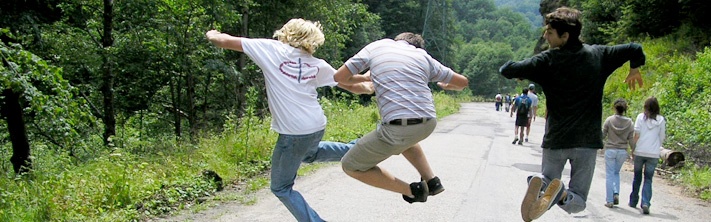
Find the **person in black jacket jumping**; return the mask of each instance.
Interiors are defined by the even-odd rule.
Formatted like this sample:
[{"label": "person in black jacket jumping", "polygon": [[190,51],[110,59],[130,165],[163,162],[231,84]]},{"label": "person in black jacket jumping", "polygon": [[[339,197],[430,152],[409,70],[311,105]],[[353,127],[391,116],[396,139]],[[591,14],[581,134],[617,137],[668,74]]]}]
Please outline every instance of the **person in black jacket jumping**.
[{"label": "person in black jacket jumping", "polygon": [[[645,56],[641,45],[633,43],[611,46],[583,44],[579,39],[582,27],[580,11],[564,6],[545,16],[546,29],[543,35],[551,49],[524,60],[517,62],[508,61],[499,70],[504,77],[509,78],[527,79],[541,86],[546,97],[548,114],[545,133],[542,143],[542,174],[528,176],[529,186],[521,205],[521,214],[524,221],[536,220],[555,204],[570,214],[585,210],[587,197],[594,172],[597,150],[603,148],[601,128],[603,88],[608,77],[626,62],[630,61],[630,71],[625,81],[633,91],[637,83],[640,87],[644,84],[638,67],[645,65]],[[569,159],[571,164],[571,178],[566,189],[560,179],[565,165]]]}]

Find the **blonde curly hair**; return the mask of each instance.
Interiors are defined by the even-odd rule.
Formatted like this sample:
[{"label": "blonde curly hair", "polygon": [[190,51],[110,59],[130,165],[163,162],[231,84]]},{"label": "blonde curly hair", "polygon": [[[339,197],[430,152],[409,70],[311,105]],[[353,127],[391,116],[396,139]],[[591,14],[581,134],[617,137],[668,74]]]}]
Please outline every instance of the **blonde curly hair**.
[{"label": "blonde curly hair", "polygon": [[275,31],[273,37],[277,38],[280,41],[296,48],[300,48],[311,54],[313,54],[319,46],[323,45],[325,39],[320,23],[299,18],[297,19],[292,19],[285,24],[281,29]]}]

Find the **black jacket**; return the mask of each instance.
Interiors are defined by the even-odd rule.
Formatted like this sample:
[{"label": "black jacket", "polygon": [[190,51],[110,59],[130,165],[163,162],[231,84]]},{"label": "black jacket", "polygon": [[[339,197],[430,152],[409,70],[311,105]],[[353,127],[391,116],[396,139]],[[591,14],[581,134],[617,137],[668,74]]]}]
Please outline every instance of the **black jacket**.
[{"label": "black jacket", "polygon": [[605,82],[612,72],[630,60],[630,68],[637,68],[645,64],[645,57],[641,45],[634,43],[611,46],[579,44],[569,44],[561,48],[545,51],[528,59],[517,62],[508,61],[499,70],[504,77],[527,79],[536,83],[541,86],[546,97],[548,115],[542,147],[553,149],[580,148],[603,148],[601,131],[602,111],[602,98]]}]

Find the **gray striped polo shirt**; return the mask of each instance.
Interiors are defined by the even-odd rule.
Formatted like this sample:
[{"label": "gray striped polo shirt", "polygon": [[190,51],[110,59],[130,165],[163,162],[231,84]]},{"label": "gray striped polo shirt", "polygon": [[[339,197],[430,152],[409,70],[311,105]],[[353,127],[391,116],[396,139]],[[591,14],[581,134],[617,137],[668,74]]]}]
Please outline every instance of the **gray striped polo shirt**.
[{"label": "gray striped polo shirt", "polygon": [[388,122],[395,119],[427,117],[436,118],[436,114],[431,91],[427,82],[443,82],[448,83],[452,78],[454,72],[450,69],[431,57],[425,50],[417,48],[404,41],[395,41],[391,39],[383,39],[371,43],[366,46],[344,64],[352,73],[357,74],[369,69],[371,73],[371,78],[375,87],[376,99],[383,122]]}]

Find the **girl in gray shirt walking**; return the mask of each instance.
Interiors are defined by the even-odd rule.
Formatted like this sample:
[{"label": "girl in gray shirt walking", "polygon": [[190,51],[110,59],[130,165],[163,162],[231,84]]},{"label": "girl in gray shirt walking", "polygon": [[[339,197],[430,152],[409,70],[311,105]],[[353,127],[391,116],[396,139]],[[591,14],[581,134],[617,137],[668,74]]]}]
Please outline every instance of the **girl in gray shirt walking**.
[{"label": "girl in gray shirt walking", "polygon": [[628,108],[627,103],[625,99],[619,98],[614,102],[613,107],[615,114],[607,118],[604,123],[602,128],[602,132],[605,140],[604,144],[605,154],[606,178],[606,202],[605,206],[611,208],[619,203],[620,179],[620,169],[629,156],[627,149],[629,147],[634,149],[634,144],[632,140],[634,136],[634,129],[632,119],[624,116]]}]

